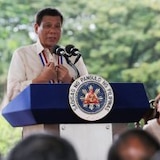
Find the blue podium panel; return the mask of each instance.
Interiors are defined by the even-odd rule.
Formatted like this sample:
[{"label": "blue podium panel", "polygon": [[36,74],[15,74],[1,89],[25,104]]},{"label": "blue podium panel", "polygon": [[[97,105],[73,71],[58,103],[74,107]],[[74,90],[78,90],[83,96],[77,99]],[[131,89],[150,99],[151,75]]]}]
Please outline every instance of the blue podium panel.
[{"label": "blue podium panel", "polygon": [[112,87],[114,94],[114,104],[112,109],[109,113],[104,119],[109,122],[114,123],[119,123],[132,122],[136,122],[140,120],[144,114],[150,107],[149,101],[145,91],[144,85],[141,83],[110,83],[110,84]]},{"label": "blue podium panel", "polygon": [[[68,96],[70,84],[31,84],[14,99],[3,109],[2,114],[11,125],[15,127],[22,126],[37,124],[48,124],[71,123],[94,123],[89,121],[84,120],[75,115],[69,105],[69,101]],[[135,122],[140,120],[143,115],[150,107],[149,103],[144,87],[142,83],[110,83],[114,93],[114,103],[112,108],[110,112],[102,119],[93,122],[96,123],[122,123]]]},{"label": "blue podium panel", "polygon": [[[20,94],[12,101],[2,110],[2,114],[6,119],[12,126],[24,126],[25,124],[28,125],[37,123],[33,115],[32,111],[29,106],[30,106],[31,99],[30,98],[30,87],[29,87],[26,89]],[[27,122],[27,124],[25,123]]]}]

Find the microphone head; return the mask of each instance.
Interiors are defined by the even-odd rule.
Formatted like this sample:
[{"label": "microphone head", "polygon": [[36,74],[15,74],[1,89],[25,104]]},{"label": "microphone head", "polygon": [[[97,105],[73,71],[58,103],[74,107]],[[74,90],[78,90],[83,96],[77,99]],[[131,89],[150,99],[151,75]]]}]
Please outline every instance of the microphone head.
[{"label": "microphone head", "polygon": [[73,48],[72,53],[73,57],[74,56],[80,55],[80,53],[78,49],[77,48]]},{"label": "microphone head", "polygon": [[65,49],[67,53],[70,53],[75,46],[71,44],[70,44],[66,46]]},{"label": "microphone head", "polygon": [[70,44],[66,46],[65,49],[67,53],[71,56],[76,56],[80,54],[78,49],[74,47],[76,46]]},{"label": "microphone head", "polygon": [[53,54],[59,55],[57,52],[57,50],[61,47],[58,45],[54,45],[52,49],[52,54],[55,53]]},{"label": "microphone head", "polygon": [[74,56],[75,56],[75,50],[74,52],[75,46],[71,44],[70,44],[66,46],[65,49],[68,54],[69,57]]},{"label": "microphone head", "polygon": [[53,48],[53,50],[52,50],[54,54],[61,56],[65,55],[65,50],[58,45],[54,45]]},{"label": "microphone head", "polygon": [[65,56],[66,54],[64,49],[62,48],[58,48],[57,50],[57,54],[61,56]]}]

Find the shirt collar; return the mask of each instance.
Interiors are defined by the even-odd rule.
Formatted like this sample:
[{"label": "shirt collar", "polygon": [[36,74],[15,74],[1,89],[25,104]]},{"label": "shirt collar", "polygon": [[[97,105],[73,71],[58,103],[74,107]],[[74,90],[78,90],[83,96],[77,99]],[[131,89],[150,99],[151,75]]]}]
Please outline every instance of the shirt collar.
[{"label": "shirt collar", "polygon": [[36,44],[37,50],[37,54],[40,54],[44,49],[45,51],[45,52],[49,54],[50,52],[48,48],[44,48],[41,43],[39,39],[39,37]]},{"label": "shirt collar", "polygon": [[36,49],[37,47],[36,51],[37,49],[37,54],[40,54],[44,49],[44,48],[41,43],[39,39],[39,37],[36,44]]}]

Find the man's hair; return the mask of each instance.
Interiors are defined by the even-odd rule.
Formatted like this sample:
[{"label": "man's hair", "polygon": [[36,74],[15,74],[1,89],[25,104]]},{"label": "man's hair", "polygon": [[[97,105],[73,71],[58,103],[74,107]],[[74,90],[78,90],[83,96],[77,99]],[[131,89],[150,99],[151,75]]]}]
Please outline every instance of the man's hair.
[{"label": "man's hair", "polygon": [[[148,153],[146,153],[150,156],[153,156],[150,154],[153,154],[160,150],[160,145],[157,139],[154,137],[149,133],[141,129],[133,128],[135,129],[130,129],[126,131],[119,135],[119,138],[114,142],[113,143],[109,151],[108,156],[108,160],[121,160],[121,158],[119,154],[119,147],[123,144],[130,139],[133,139],[131,138],[135,137],[139,140],[146,150],[148,150]],[[150,153],[151,152],[153,153]]]},{"label": "man's hair", "polygon": [[72,145],[66,140],[60,137],[58,137],[48,134],[34,134],[22,140],[16,145],[14,147],[10,152],[8,155],[7,160],[78,160],[76,152]]},{"label": "man's hair", "polygon": [[61,19],[61,24],[63,24],[63,16],[60,11],[54,8],[45,8],[39,11],[38,12],[36,15],[36,16],[35,20],[38,25],[40,25],[44,16],[59,16]]}]

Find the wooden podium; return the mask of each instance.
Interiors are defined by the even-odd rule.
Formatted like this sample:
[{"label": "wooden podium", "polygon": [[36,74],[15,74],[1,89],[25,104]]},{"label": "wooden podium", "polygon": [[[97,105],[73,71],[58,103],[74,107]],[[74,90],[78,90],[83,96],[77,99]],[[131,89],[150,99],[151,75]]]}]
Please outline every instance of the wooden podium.
[{"label": "wooden podium", "polygon": [[20,127],[38,125],[49,126],[59,126],[55,129],[59,131],[60,135],[70,140],[78,151],[79,156],[81,160],[88,160],[90,159],[95,160],[99,159],[103,160],[106,159],[106,153],[108,149],[112,142],[112,127],[111,123],[123,123],[136,122],[140,120],[145,112],[150,108],[150,106],[144,87],[142,83],[110,83],[114,93],[114,103],[112,108],[110,112],[103,118],[99,120],[92,122],[82,119],[75,115],[70,107],[69,102],[68,96],[70,85],[68,84],[32,84],[25,89],[14,99],[2,110],[2,114],[7,121],[14,127]]}]

